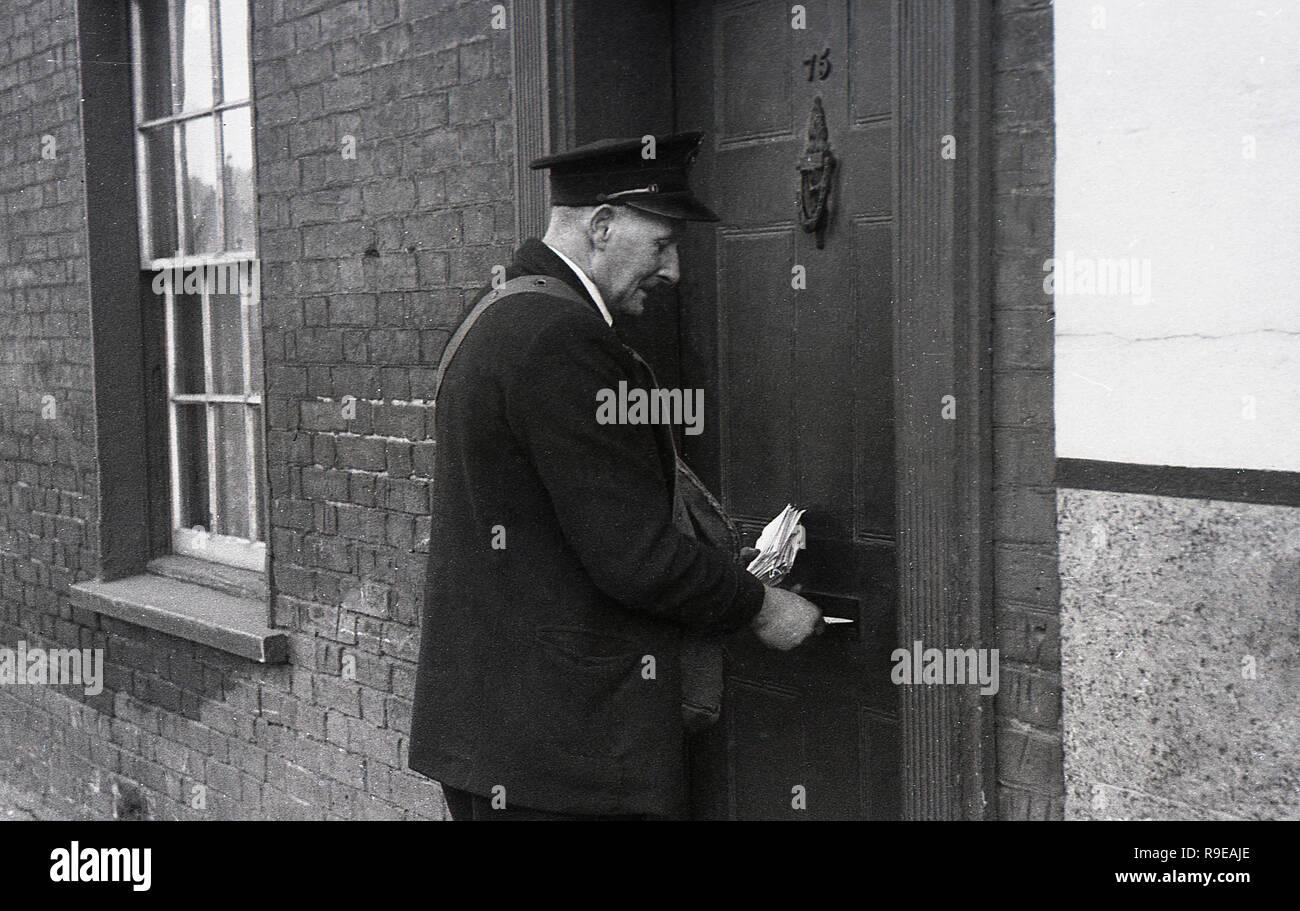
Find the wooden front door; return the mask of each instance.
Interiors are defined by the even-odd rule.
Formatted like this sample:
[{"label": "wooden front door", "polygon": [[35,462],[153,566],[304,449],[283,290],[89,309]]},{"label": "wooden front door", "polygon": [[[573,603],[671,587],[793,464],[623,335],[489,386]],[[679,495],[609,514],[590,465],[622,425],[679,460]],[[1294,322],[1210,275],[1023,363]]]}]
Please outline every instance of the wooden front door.
[{"label": "wooden front door", "polygon": [[[782,0],[680,1],[674,7],[675,104],[678,129],[703,129],[706,138],[692,180],[723,222],[691,229],[683,250],[680,322],[680,385],[705,388],[705,433],[684,439],[685,456],[742,524],[749,542],[789,501],[804,509],[808,542],[789,581],[831,615],[848,619],[790,654],[767,650],[747,631],[730,639],[725,717],[693,746],[694,813],[703,818],[894,818],[900,814],[899,694],[890,680],[890,654],[897,644],[893,402],[894,262],[894,26],[891,3],[874,0],[811,0],[802,19]],[[824,112],[827,142],[836,160],[822,245],[800,225],[800,161],[806,150],[810,114],[818,100]]]}]

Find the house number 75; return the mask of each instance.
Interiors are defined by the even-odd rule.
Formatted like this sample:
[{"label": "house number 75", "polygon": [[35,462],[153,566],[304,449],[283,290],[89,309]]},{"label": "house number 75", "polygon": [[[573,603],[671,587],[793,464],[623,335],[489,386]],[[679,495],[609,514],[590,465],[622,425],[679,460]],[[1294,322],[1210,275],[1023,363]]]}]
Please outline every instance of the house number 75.
[{"label": "house number 75", "polygon": [[802,64],[808,68],[808,81],[820,80],[824,81],[829,77],[831,70],[831,63],[829,59],[830,49],[828,48],[819,55],[815,54],[803,60]]}]

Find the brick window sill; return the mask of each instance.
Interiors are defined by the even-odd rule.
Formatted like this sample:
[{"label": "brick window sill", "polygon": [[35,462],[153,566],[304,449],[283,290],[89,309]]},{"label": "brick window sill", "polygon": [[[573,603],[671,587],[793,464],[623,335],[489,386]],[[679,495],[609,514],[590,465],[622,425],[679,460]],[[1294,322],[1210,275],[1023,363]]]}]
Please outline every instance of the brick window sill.
[{"label": "brick window sill", "polygon": [[[287,662],[288,642],[286,633],[266,626],[265,595],[257,597],[259,586],[264,593],[260,574],[243,574],[182,558],[170,557],[150,563],[150,572],[109,582],[91,581],[70,586],[73,603],[79,608],[207,646],[260,663],[277,664]],[[201,579],[203,566],[211,569],[211,578]]]}]

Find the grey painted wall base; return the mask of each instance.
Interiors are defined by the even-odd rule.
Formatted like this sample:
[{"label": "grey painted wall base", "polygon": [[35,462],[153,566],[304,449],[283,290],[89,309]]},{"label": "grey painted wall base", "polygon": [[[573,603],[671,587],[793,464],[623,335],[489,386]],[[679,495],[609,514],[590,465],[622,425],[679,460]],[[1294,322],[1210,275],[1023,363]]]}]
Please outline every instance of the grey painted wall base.
[{"label": "grey painted wall base", "polygon": [[1133,819],[1300,818],[1300,535],[1300,508],[1071,489],[1058,490],[1066,818]]}]

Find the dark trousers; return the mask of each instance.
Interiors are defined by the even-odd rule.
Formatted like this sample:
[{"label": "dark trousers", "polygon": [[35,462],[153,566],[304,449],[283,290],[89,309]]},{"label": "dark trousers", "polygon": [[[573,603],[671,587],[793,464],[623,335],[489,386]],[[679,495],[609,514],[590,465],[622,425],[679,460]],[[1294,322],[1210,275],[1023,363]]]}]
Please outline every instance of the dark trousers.
[{"label": "dark trousers", "polygon": [[454,821],[491,821],[605,821],[658,819],[658,817],[641,814],[606,815],[567,814],[509,805],[501,809],[493,809],[491,799],[442,784],[446,804]]}]

